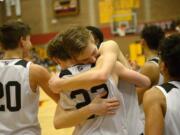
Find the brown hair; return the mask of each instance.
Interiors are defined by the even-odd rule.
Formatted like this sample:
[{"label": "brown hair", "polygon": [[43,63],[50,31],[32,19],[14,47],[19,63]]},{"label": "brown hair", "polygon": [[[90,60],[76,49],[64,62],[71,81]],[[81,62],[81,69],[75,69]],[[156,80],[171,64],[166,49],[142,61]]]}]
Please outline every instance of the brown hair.
[{"label": "brown hair", "polygon": [[89,40],[91,36],[91,32],[84,27],[76,26],[78,27],[73,27],[68,29],[68,30],[61,34],[59,34],[52,40],[48,43],[47,53],[49,57],[53,58],[54,57],[58,58],[62,60],[67,60],[73,57],[77,56],[87,47],[88,43]]},{"label": "brown hair", "polygon": [[66,60],[71,59],[71,58],[67,51],[65,51],[63,44],[63,34],[58,34],[57,36],[48,43],[47,52],[47,53],[50,58],[54,58],[52,57],[58,58],[62,60]]},{"label": "brown hair", "polygon": [[29,25],[26,24],[22,22],[14,21],[10,21],[2,25],[2,27],[0,27],[0,40],[2,48],[6,50],[12,49],[16,49],[17,48],[21,37],[25,38],[26,36],[30,35],[30,29]]},{"label": "brown hair", "polygon": [[77,26],[79,27],[73,27],[69,29],[65,32],[64,31],[63,38],[63,45],[65,50],[72,56],[77,56],[87,47],[88,43],[89,40],[91,36],[91,32],[84,27]]}]

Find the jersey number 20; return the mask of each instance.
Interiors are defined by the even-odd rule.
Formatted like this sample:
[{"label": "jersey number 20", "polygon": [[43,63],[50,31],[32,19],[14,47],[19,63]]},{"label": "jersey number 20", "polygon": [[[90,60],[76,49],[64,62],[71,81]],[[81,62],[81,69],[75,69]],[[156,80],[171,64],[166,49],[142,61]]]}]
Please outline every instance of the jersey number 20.
[{"label": "jersey number 20", "polygon": [[[2,97],[3,98],[6,94],[5,103],[0,105],[0,111],[5,111],[5,105],[7,105],[7,109],[12,112],[13,112],[17,111],[21,109],[21,87],[20,83],[19,83],[16,81],[10,81],[6,84],[5,85],[4,89],[3,90],[3,85],[0,81],[0,102]],[[13,99],[12,90],[13,86],[15,91],[14,94],[15,92],[14,99],[16,101],[12,101]],[[12,102],[17,102],[16,103],[16,104],[14,103],[12,106]]]}]

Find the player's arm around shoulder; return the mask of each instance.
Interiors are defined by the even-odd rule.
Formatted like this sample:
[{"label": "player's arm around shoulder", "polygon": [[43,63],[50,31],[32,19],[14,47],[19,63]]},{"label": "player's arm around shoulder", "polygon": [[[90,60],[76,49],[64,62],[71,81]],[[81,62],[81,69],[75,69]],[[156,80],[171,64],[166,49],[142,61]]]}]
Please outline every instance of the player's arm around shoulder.
[{"label": "player's arm around shoulder", "polygon": [[86,90],[88,90],[93,86],[97,84],[97,85],[102,83],[102,79],[100,80],[99,80],[95,78],[99,77],[99,73],[98,75],[95,70],[96,70],[96,66],[95,68],[89,70],[83,73],[81,73],[77,75],[66,78],[60,78],[56,75],[55,74],[51,76],[51,77],[48,83],[49,83],[49,86],[54,93],[59,93],[63,91],[71,91],[75,89],[82,89],[82,88]]},{"label": "player's arm around shoulder", "polygon": [[102,59],[96,62],[97,68],[99,64],[100,66],[100,68],[99,69],[102,74],[104,74],[105,77],[106,75],[106,79],[109,77],[112,72],[113,69],[117,60],[118,60],[119,50],[119,46],[115,41],[111,40],[103,42],[99,49],[101,58]]},{"label": "player's arm around shoulder", "polygon": [[166,100],[164,95],[158,88],[154,87],[149,90],[145,92],[143,99],[143,104],[145,115],[145,135],[163,135],[164,133],[164,119],[166,111]]},{"label": "player's arm around shoulder", "polygon": [[48,82],[50,78],[50,74],[47,70],[47,69],[39,65],[35,64],[31,64],[30,67],[30,84],[33,91],[34,89],[34,92],[39,85],[49,97],[50,96],[56,103],[57,103],[59,99],[59,95],[58,94],[54,94],[50,89],[48,83]]},{"label": "player's arm around shoulder", "polygon": [[107,81],[111,74],[117,60],[119,52],[119,47],[117,43],[115,41],[109,40],[110,41],[103,42],[100,48],[100,56],[97,60],[96,62],[96,66],[88,71],[72,77],[70,77],[66,79],[57,79],[51,82],[54,88],[60,88],[68,90],[72,89],[83,88],[88,89],[93,86],[101,84]]},{"label": "player's arm around shoulder", "polygon": [[137,72],[126,67],[119,62],[116,62],[115,69],[115,71],[119,77],[119,79],[124,80],[130,83],[137,85],[137,86],[146,88],[150,86],[150,82],[149,78],[144,75]]},{"label": "player's arm around shoulder", "polygon": [[97,60],[96,62],[96,66],[91,69],[88,71],[72,77],[70,77],[66,79],[58,79],[56,78],[55,80],[51,81],[52,86],[58,88],[66,89],[66,90],[82,88],[88,89],[93,86],[96,85],[102,84],[102,83],[106,82],[109,77],[110,76],[115,64],[116,60],[117,60],[118,50],[119,47],[118,46],[115,41],[107,41],[105,42],[104,42],[100,50],[101,55],[100,56]]}]

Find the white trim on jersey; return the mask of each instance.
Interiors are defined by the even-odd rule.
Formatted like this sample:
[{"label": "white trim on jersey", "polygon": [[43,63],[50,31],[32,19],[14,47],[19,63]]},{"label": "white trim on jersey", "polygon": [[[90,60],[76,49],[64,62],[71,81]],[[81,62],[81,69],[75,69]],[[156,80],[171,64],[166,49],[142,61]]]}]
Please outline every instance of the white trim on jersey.
[{"label": "white trim on jersey", "polygon": [[167,97],[167,93],[164,88],[163,88],[160,86],[153,86],[159,89],[164,95],[166,97]]}]

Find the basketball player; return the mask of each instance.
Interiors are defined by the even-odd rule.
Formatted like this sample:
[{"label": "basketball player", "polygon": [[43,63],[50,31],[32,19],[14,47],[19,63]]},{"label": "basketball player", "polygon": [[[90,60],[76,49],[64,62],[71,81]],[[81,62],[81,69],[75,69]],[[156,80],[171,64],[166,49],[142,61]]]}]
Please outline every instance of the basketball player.
[{"label": "basketball player", "polygon": [[39,85],[56,103],[60,96],[51,92],[48,86],[48,82],[50,75],[46,69],[40,66],[24,60],[22,59],[24,51],[27,51],[28,47],[31,46],[30,37],[30,30],[29,26],[21,22],[14,22],[8,22],[0,27],[0,33],[1,37],[0,43],[5,52],[4,57],[0,61],[0,74],[1,78],[0,79],[0,135],[40,135],[41,133],[40,125],[38,119],[39,96],[39,92],[38,87]]},{"label": "basketball player", "polygon": [[179,103],[180,92],[180,70],[179,72],[180,66],[180,34],[176,34],[170,36],[166,38],[165,39],[160,47],[160,54],[162,62],[161,63],[161,70],[165,80],[164,84],[155,86],[146,92],[143,99],[143,103],[145,114],[145,134],[148,135],[179,135],[180,133],[180,121],[179,123],[180,115],[179,111],[180,107],[180,101]]},{"label": "basketball player", "polygon": [[[117,113],[116,115],[110,118],[108,117],[103,118],[103,120],[98,120],[102,118],[97,118],[87,122],[84,126],[80,125],[78,129],[77,127],[74,134],[87,134],[100,132],[102,132],[98,134],[127,134],[128,131],[126,123],[126,111],[124,103],[122,94],[120,92],[117,88],[117,85],[119,78],[117,75],[121,76],[121,79],[127,80],[135,83],[141,85],[146,85],[147,81],[146,79],[137,73],[129,70],[124,67],[119,63],[115,66],[113,77],[114,76],[116,76],[113,80],[117,80],[115,82],[110,79],[104,85],[104,83],[100,85],[93,85],[97,87],[92,87],[88,88],[86,88],[92,92],[87,92],[87,90],[82,90],[82,86],[79,86],[79,89],[76,90],[72,89],[62,89],[63,96],[60,97],[65,97],[70,100],[66,103],[64,103],[61,99],[63,106],[67,106],[67,103],[78,102],[76,106],[80,107],[89,103],[91,98],[93,97],[92,94],[95,94],[96,90],[102,88],[100,89],[104,89],[109,92],[108,96],[116,96],[121,102],[122,103],[121,108]],[[69,46],[68,45],[66,40],[71,41],[67,38],[71,32],[72,33],[74,34],[71,39],[78,45],[86,46],[84,42],[88,44],[89,48],[95,46],[94,41],[92,37],[88,31],[84,28],[73,28],[75,29],[70,29],[61,36],[60,36],[49,44],[48,51],[49,56],[53,58],[54,56],[54,61],[59,64],[62,65],[66,65],[64,61],[66,60],[62,54],[63,54],[65,45]],[[67,69],[61,72],[61,77],[64,75],[69,75],[71,76],[76,74],[80,72],[81,71],[85,71],[91,68],[90,64],[85,66],[79,65]],[[72,96],[74,98],[79,96],[80,93],[86,97],[82,98],[86,100],[84,101],[79,99],[75,99],[71,101]],[[138,74],[140,76],[139,79],[135,78],[135,79],[132,77]],[[72,58],[69,54],[69,58],[74,59],[75,63],[77,61],[74,57]],[[64,91],[68,91],[66,90],[73,91],[68,93],[64,94]],[[99,57],[97,62],[97,64],[99,60],[100,62],[102,57]],[[71,107],[63,107],[68,109],[73,106],[68,105]],[[62,117],[59,121],[63,121],[61,119],[65,119],[65,117]],[[128,71],[131,75],[127,75]],[[73,52],[71,55],[74,56]],[[107,120],[108,122],[110,124],[107,124]],[[68,64],[69,62],[66,61]],[[81,85],[80,82],[79,85]],[[72,40],[71,42],[72,45]],[[72,63],[71,66],[73,65]],[[102,128],[97,128],[100,127]]]},{"label": "basketball player", "polygon": [[[140,72],[141,73],[147,76],[151,81],[151,87],[158,84],[162,84],[163,82],[163,77],[160,73],[159,66],[160,59],[158,55],[158,50],[160,43],[161,40],[165,37],[165,33],[164,32],[161,28],[161,27],[154,25],[147,25],[149,26],[145,26],[141,33],[142,40],[141,44],[142,44],[144,50],[144,54],[147,58],[147,59],[144,65],[141,67]],[[144,132],[144,128],[145,120],[144,111],[142,105],[142,101],[144,93],[149,88],[143,89],[145,88],[137,88],[139,104],[140,104],[140,112],[142,124],[142,132]]]},{"label": "basketball player", "polygon": [[[147,58],[147,60],[145,64],[141,67],[140,72],[148,77],[151,81],[151,86],[164,83],[163,82],[163,78],[161,74],[160,75],[159,66],[160,59],[158,56],[158,51],[159,45],[161,40],[164,39],[165,35],[164,31],[161,28],[161,27],[154,25],[148,25],[150,26],[145,26],[141,34],[142,40],[142,45],[144,50],[144,54]],[[144,92],[148,89],[137,89],[138,94],[139,104],[143,103],[142,102]]]}]

